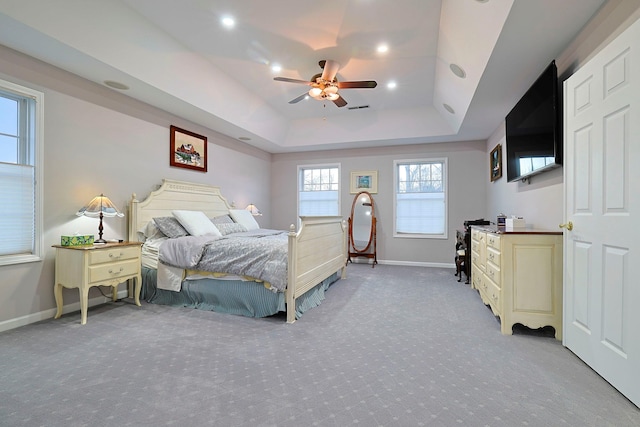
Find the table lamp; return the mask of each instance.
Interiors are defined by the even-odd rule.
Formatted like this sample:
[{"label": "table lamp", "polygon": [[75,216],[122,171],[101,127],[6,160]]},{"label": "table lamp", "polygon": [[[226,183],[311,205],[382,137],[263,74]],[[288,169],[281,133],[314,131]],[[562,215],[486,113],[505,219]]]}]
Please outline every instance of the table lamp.
[{"label": "table lamp", "polygon": [[262,216],[262,214],[255,204],[250,204],[244,209],[246,210],[250,212],[251,212],[252,215],[257,216]]},{"label": "table lamp", "polygon": [[119,211],[109,198],[101,194],[100,196],[96,196],[85,206],[76,213],[77,216],[99,217],[100,221],[98,229],[100,238],[93,243],[107,243],[103,238],[103,217],[122,217],[125,215]]}]

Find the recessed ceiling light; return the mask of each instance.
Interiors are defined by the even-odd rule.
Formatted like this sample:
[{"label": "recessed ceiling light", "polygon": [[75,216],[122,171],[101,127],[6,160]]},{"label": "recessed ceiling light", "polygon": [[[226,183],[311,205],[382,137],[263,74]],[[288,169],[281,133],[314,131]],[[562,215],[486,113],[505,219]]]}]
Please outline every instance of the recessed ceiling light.
[{"label": "recessed ceiling light", "polygon": [[449,113],[454,114],[455,114],[455,110],[449,105],[445,103],[444,102],[443,106]]},{"label": "recessed ceiling light", "polygon": [[115,81],[107,80],[103,83],[109,87],[120,90],[128,90],[129,88],[130,87],[122,83]]},{"label": "recessed ceiling light", "polygon": [[450,66],[451,71],[457,76],[461,78],[465,78],[466,76],[466,72],[458,65],[454,63],[453,62]]},{"label": "recessed ceiling light", "polygon": [[397,83],[395,81],[391,81],[387,83],[387,88],[390,89],[395,89],[397,87]]},{"label": "recessed ceiling light", "polygon": [[232,17],[228,16],[224,16],[221,20],[222,25],[227,28],[233,28],[235,25],[235,21]]},{"label": "recessed ceiling light", "polygon": [[279,72],[283,69],[282,68],[279,64],[272,64],[271,66],[271,70],[274,72]]},{"label": "recessed ceiling light", "polygon": [[379,53],[385,53],[389,50],[388,45],[384,44],[380,44],[379,46],[378,44],[377,51]]}]

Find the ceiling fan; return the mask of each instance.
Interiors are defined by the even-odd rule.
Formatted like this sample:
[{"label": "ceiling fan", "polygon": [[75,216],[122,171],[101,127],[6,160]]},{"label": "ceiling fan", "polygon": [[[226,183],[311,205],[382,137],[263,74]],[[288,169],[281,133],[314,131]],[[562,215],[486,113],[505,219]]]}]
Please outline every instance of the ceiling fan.
[{"label": "ceiling fan", "polygon": [[322,73],[316,74],[308,81],[283,77],[275,77],[274,80],[286,82],[304,84],[312,87],[309,91],[288,102],[294,104],[309,96],[318,100],[328,100],[333,101],[336,106],[342,107],[348,104],[337,91],[340,89],[366,88],[374,88],[378,85],[376,81],[357,81],[339,82],[336,77],[340,64],[332,60],[321,60],[318,65],[323,69]]}]

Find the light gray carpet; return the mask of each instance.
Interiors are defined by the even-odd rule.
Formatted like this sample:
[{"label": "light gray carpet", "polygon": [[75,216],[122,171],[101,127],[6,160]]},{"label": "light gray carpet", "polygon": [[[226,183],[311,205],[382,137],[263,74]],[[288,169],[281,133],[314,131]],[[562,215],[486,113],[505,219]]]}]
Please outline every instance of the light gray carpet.
[{"label": "light gray carpet", "polygon": [[640,426],[640,411],[557,341],[549,333],[520,330],[513,336],[501,336],[498,321],[469,286],[457,282],[452,270],[414,267],[349,265],[348,278],[335,284],[327,293],[327,299],[292,325],[285,324],[283,316],[259,319],[146,304],[138,308],[128,300],[90,308],[86,326],[79,325],[79,312],[0,333],[0,426],[14,426],[466,426]]}]

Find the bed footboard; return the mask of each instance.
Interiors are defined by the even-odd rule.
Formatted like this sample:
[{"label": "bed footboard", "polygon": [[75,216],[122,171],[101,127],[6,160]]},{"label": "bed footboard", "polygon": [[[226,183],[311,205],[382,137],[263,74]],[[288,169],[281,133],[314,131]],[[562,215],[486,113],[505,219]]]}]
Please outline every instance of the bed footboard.
[{"label": "bed footboard", "polygon": [[296,232],[295,226],[291,224],[288,240],[288,283],[286,292],[287,314],[287,323],[293,323],[295,319],[295,300],[326,278],[341,270],[341,278],[345,278],[345,271],[347,256],[346,222],[339,216],[302,216],[300,229]]}]

